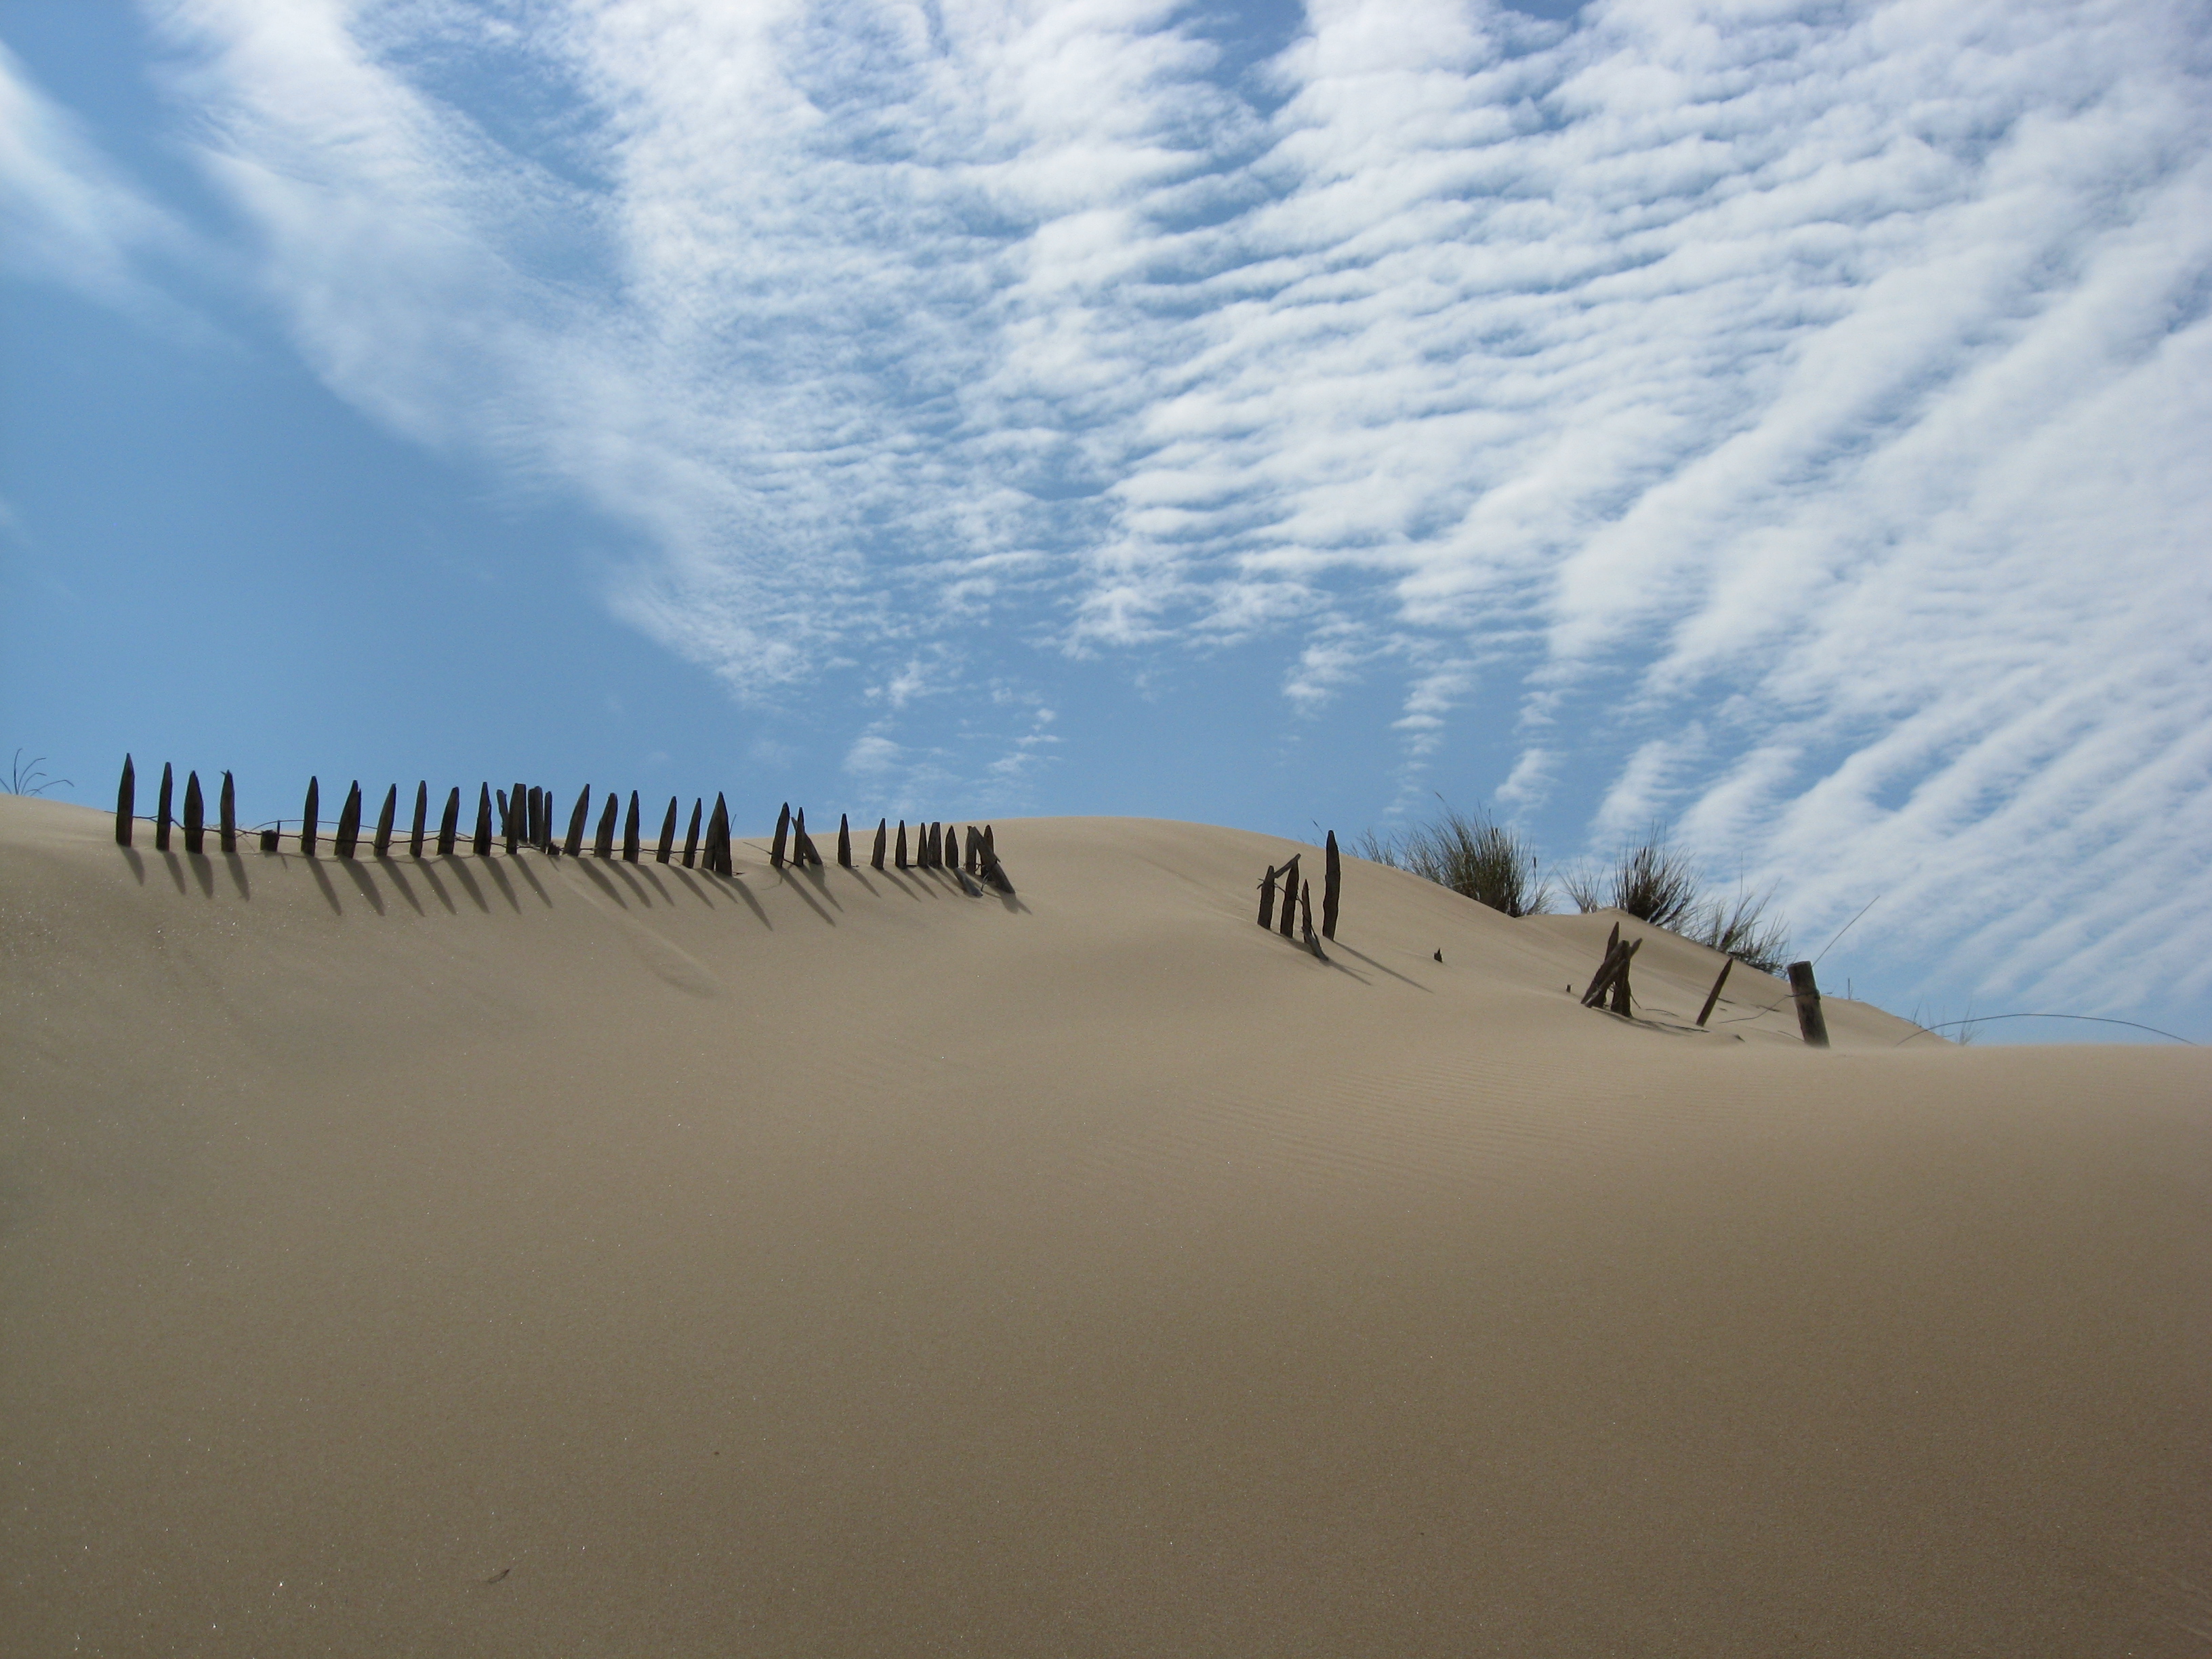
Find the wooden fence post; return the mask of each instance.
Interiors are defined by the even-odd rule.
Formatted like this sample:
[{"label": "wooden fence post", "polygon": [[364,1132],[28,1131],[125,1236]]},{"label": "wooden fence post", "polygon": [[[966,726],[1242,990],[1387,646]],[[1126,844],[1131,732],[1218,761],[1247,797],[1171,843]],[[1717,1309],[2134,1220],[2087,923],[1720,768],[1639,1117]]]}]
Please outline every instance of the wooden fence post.
[{"label": "wooden fence post", "polygon": [[948,824],[945,831],[945,840],[943,845],[943,855],[948,868],[962,869],[960,848],[957,829]]},{"label": "wooden fence post", "polygon": [[1802,1039],[1809,1046],[1824,1048],[1831,1046],[1812,963],[1807,961],[1790,963],[1787,970],[1796,1006]]},{"label": "wooden fence post", "polygon": [[437,854],[442,857],[453,855],[456,849],[460,808],[460,794],[459,786],[454,786],[449,791],[448,798],[443,808],[436,847]]},{"label": "wooden fence post", "polygon": [[374,857],[380,860],[388,857],[396,813],[397,798],[397,783],[390,787],[379,814],[375,828],[373,846]]},{"label": "wooden fence post", "polygon": [[300,846],[303,855],[313,856],[316,851],[319,823],[319,777],[311,776],[305,798]]},{"label": "wooden fence post", "polygon": [[118,846],[127,848],[132,845],[135,814],[135,768],[131,756],[126,753],[118,787],[116,812],[115,839]]},{"label": "wooden fence post", "polygon": [[1300,870],[1301,854],[1294,854],[1285,869],[1284,903],[1279,929],[1281,937],[1287,939],[1293,938],[1295,902],[1301,884]]},{"label": "wooden fence post", "polygon": [[1333,830],[1327,832],[1325,848],[1325,882],[1322,922],[1322,935],[1328,939],[1334,941],[1340,912],[1341,872],[1339,845]]},{"label": "wooden fence post", "polygon": [[656,862],[664,865],[670,863],[673,852],[674,837],[678,809],[678,799],[672,795],[666,810],[656,850]]},{"label": "wooden fence post", "polygon": [[412,817],[410,850],[410,856],[418,860],[422,857],[428,809],[427,780],[418,780],[418,788]]},{"label": "wooden fence post", "polygon": [[895,859],[895,868],[904,872],[908,866],[908,849],[906,822],[902,818],[897,828]]},{"label": "wooden fence post", "polygon": [[165,852],[170,848],[171,836],[173,789],[173,770],[170,763],[165,762],[157,801],[155,848]]},{"label": "wooden fence post", "polygon": [[593,854],[603,860],[610,860],[614,856],[613,841],[619,807],[619,795],[611,790],[606,795],[603,810],[594,836]]},{"label": "wooden fence post", "polygon": [[518,782],[508,792],[509,808],[505,838],[507,856],[514,856],[520,847],[528,843],[530,828],[526,786]]},{"label": "wooden fence post", "polygon": [[781,868],[785,861],[787,842],[791,819],[791,810],[787,801],[782,805],[773,836],[770,851],[770,861],[773,867]]},{"label": "wooden fence post", "polygon": [[219,832],[221,850],[227,854],[236,851],[236,832],[234,786],[231,771],[225,770],[219,796]]},{"label": "wooden fence post", "polygon": [[335,837],[336,855],[343,860],[355,858],[359,835],[361,815],[361,794],[358,781],[354,781],[341,810]]},{"label": "wooden fence post", "polygon": [[185,796],[182,823],[184,831],[185,853],[197,855],[203,854],[204,836],[204,804],[196,770],[189,774]]},{"label": "wooden fence post", "polygon": [[623,823],[622,856],[624,861],[635,864],[639,861],[641,850],[641,804],[638,792],[632,790]]},{"label": "wooden fence post", "polygon": [[703,807],[701,798],[695,798],[694,810],[689,820],[682,860],[683,867],[689,869],[695,866],[698,848]]},{"label": "wooden fence post", "polygon": [[1310,882],[1301,884],[1300,897],[1302,914],[1301,927],[1303,942],[1317,958],[1326,959],[1315,929]]},{"label": "wooden fence post", "polygon": [[1258,925],[1264,930],[1273,930],[1278,870],[1272,865],[1267,867],[1262,882],[1260,885],[1261,896],[1258,915]]},{"label": "wooden fence post", "polygon": [[575,802],[562,848],[563,854],[571,857],[580,856],[591,793],[589,785],[580,788]]},{"label": "wooden fence post", "polygon": [[489,858],[493,838],[492,825],[492,808],[489,785],[484,782],[480,784],[480,798],[473,846],[474,854],[480,858]]},{"label": "wooden fence post", "polygon": [[718,792],[717,802],[711,818],[708,835],[709,852],[706,865],[711,873],[729,878],[733,872],[731,848],[731,829],[725,796]]},{"label": "wooden fence post", "polygon": [[887,817],[881,817],[873,840],[871,858],[871,867],[881,872],[884,867],[887,848],[888,824]]},{"label": "wooden fence post", "polygon": [[837,847],[837,862],[841,867],[853,868],[853,861],[848,815],[842,812]]},{"label": "wooden fence post", "polygon": [[1732,955],[1724,961],[1695,1022],[1699,1028],[1705,1027],[1719,999],[1722,991],[1736,959]]}]

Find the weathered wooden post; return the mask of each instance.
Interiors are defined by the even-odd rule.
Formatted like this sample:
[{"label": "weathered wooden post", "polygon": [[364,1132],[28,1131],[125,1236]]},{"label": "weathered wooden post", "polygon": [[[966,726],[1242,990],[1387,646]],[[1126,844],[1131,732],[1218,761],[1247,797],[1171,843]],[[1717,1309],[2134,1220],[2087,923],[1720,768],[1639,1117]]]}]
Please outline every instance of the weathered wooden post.
[{"label": "weathered wooden post", "polygon": [[611,791],[606,795],[603,810],[594,836],[593,854],[603,860],[611,860],[613,856],[613,841],[619,807],[619,798],[617,793]]},{"label": "weathered wooden post", "polygon": [[853,868],[853,862],[848,815],[842,812],[837,847],[837,862],[841,867]]},{"label": "weathered wooden post", "polygon": [[793,844],[791,848],[793,861],[801,867],[821,866],[822,860],[805,828],[804,810],[802,806],[795,812]]},{"label": "weathered wooden post", "polygon": [[189,774],[185,792],[182,822],[186,854],[198,855],[204,852],[204,802],[195,769]]},{"label": "weathered wooden post", "polygon": [[1632,1006],[1630,969],[1635,945],[1640,945],[1641,940],[1636,940],[1623,956],[1616,969],[1611,989],[1611,1012],[1625,1018],[1632,1018]]},{"label": "weathered wooden post", "polygon": [[928,834],[928,849],[929,868],[940,869],[945,866],[944,839],[944,827],[941,821],[932,821]]},{"label": "weathered wooden post", "polygon": [[380,860],[388,857],[396,813],[397,799],[397,783],[389,787],[377,819],[373,844],[374,856]]},{"label": "weathered wooden post", "polygon": [[1325,846],[1325,883],[1321,933],[1326,939],[1334,940],[1340,913],[1341,872],[1339,844],[1333,830],[1327,832]]},{"label": "weathered wooden post", "polygon": [[279,850],[280,829],[276,827],[264,828],[259,833],[259,849],[264,853],[273,853]]},{"label": "weathered wooden post", "polygon": [[887,854],[888,829],[888,817],[879,817],[879,824],[872,842],[870,866],[880,872],[884,869]]},{"label": "weathered wooden post", "polygon": [[907,827],[902,818],[897,827],[895,857],[895,868],[903,871],[908,868],[908,849]]},{"label": "weathered wooden post", "polygon": [[225,770],[219,796],[219,823],[220,849],[226,854],[234,853],[236,849],[236,831],[234,785],[231,771]]},{"label": "weathered wooden post", "polygon": [[115,838],[118,846],[128,848],[132,845],[135,816],[135,767],[131,755],[127,752],[118,787],[116,811]]},{"label": "weathered wooden post", "polygon": [[427,780],[420,780],[412,817],[410,845],[410,856],[418,860],[422,857],[426,828],[428,806]]},{"label": "weathered wooden post", "polygon": [[656,850],[656,862],[667,865],[672,860],[678,807],[678,797],[672,796],[666,810]]},{"label": "weathered wooden post", "polygon": [[1271,865],[1267,868],[1260,888],[1261,896],[1257,924],[1264,930],[1273,930],[1276,897],[1276,883],[1279,872],[1276,867]]},{"label": "weathered wooden post", "polygon": [[580,788],[575,802],[562,848],[565,856],[580,857],[591,793],[589,785]]},{"label": "weathered wooden post", "polygon": [[480,858],[490,857],[493,838],[490,790],[488,782],[480,783],[480,796],[472,850]]},{"label": "weathered wooden post", "polygon": [[1289,939],[1293,937],[1295,921],[1295,900],[1301,886],[1300,866],[1302,855],[1295,854],[1285,868],[1284,903],[1279,929],[1281,938]]},{"label": "weathered wooden post", "polygon": [[1598,1007],[1603,1005],[1607,995],[1626,976],[1628,963],[1642,943],[1640,939],[1624,942],[1619,939],[1616,927],[1613,938],[1598,970],[1581,1000],[1583,1006]]},{"label": "weathered wooden post", "polygon": [[947,867],[959,870],[963,868],[961,859],[961,851],[957,830],[954,826],[947,825],[945,830],[943,854]]},{"label": "weathered wooden post", "polygon": [[155,848],[163,852],[169,850],[171,839],[173,789],[173,769],[170,763],[165,763],[157,799]]},{"label": "weathered wooden post", "polygon": [[1303,942],[1317,958],[1326,960],[1316,929],[1310,881],[1301,883],[1300,899],[1302,915],[1301,929]]},{"label": "weathered wooden post", "polygon": [[731,831],[729,817],[724,795],[718,792],[717,803],[711,817],[708,834],[709,854],[707,861],[708,869],[712,873],[726,877],[733,873],[731,849]]},{"label": "weathered wooden post", "polygon": [[624,861],[635,864],[639,861],[641,850],[641,804],[638,792],[632,790],[623,823],[622,856]]},{"label": "weathered wooden post", "polygon": [[313,856],[316,851],[319,824],[319,777],[311,776],[304,801],[302,827],[300,841],[301,852],[305,855]]},{"label": "weathered wooden post", "polygon": [[1736,959],[1730,956],[1724,962],[1697,1018],[1696,1024],[1700,1028],[1705,1027],[1719,999],[1721,993]]},{"label": "weathered wooden post", "polygon": [[683,867],[689,869],[695,866],[698,849],[702,813],[702,805],[700,798],[695,798],[695,806],[689,821],[682,860]]},{"label": "weathered wooden post", "polygon": [[988,856],[995,860],[995,842],[993,826],[987,823],[983,832],[985,849]]},{"label": "weathered wooden post", "polygon": [[361,814],[361,796],[358,781],[354,781],[341,810],[334,838],[336,855],[342,860],[351,860],[355,856],[359,834]]},{"label": "weathered wooden post", "polygon": [[1831,1046],[1812,963],[1807,961],[1790,963],[1787,970],[1803,1041],[1809,1046],[1824,1048]]},{"label": "weathered wooden post", "polygon": [[458,785],[450,789],[448,798],[443,808],[436,847],[437,854],[442,857],[453,855],[456,850],[460,809],[460,793]]},{"label": "weathered wooden post", "polygon": [[526,786],[517,781],[508,793],[509,806],[504,848],[508,856],[514,857],[521,847],[529,843],[531,825],[528,812],[528,798]]},{"label": "weathered wooden post", "polygon": [[532,786],[527,788],[526,798],[525,842],[534,849],[542,848],[544,839],[544,803],[541,787]]},{"label": "weathered wooden post", "polygon": [[787,842],[791,819],[791,810],[787,801],[781,807],[773,836],[770,852],[770,861],[773,867],[781,868],[785,861]]}]

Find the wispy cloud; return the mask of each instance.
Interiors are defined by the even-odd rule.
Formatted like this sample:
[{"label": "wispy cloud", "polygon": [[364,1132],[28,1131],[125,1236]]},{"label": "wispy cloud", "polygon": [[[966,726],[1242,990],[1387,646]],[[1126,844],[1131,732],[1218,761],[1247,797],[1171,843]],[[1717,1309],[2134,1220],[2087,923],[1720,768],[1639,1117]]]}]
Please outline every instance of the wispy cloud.
[{"label": "wispy cloud", "polygon": [[[1774,882],[1808,927],[1895,889],[1854,939],[1988,964],[1990,984],[2094,1002],[2119,964],[2202,995],[2209,970],[2212,685],[2205,454],[2212,445],[2212,84],[2199,14],[2167,4],[1609,0],[1566,25],[1444,0],[1315,0],[1297,37],[1248,70],[1212,14],[1156,0],[671,5],[656,0],[161,1],[206,162],[255,230],[261,279],[329,384],[398,429],[588,497],[639,536],[609,602],[745,694],[834,673],[874,690],[849,738],[855,769],[972,765],[901,738],[900,710],[945,679],[977,690],[1027,641],[1036,689],[1054,653],[1278,641],[1291,702],[1316,708],[1361,678],[1403,677],[1397,738],[1413,778],[1470,696],[1519,700],[1523,744],[1500,799],[1526,812],[1572,811],[1595,841],[1666,814],[1715,860]],[[1019,775],[1051,733],[1012,731],[975,775]],[[92,234],[58,244],[85,270],[121,257]]]}]

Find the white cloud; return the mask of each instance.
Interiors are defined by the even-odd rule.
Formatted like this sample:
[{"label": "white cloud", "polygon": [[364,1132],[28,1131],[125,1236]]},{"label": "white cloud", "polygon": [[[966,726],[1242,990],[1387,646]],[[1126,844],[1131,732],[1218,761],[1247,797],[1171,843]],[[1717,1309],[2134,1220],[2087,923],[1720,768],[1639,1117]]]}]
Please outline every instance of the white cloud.
[{"label": "white cloud", "polygon": [[[1520,686],[1522,748],[1498,798],[1527,810],[1579,799],[1596,837],[1664,810],[1718,863],[1748,862],[1812,927],[1896,884],[1856,945],[1927,954],[2023,994],[2100,998],[2120,961],[2202,994],[2212,927],[2207,780],[2206,452],[2212,447],[2212,129],[2201,19],[2155,1],[1611,0],[1571,28],[1447,0],[1321,0],[1259,86],[1223,79],[1204,15],[1155,0],[848,0],[707,7],[667,0],[509,0],[506,5],[163,0],[212,171],[257,228],[264,282],[329,383],[400,430],[587,494],[649,549],[609,595],[622,615],[750,693],[852,663],[883,716],[977,672],[990,629],[1070,653],[1287,637],[1285,695],[1308,708],[1386,670],[1407,680],[1398,738],[1412,777],[1473,693]],[[879,722],[850,751],[857,770],[924,764]],[[986,771],[1019,775],[1042,731],[1009,735]],[[66,256],[96,270],[112,244],[87,232]]]}]

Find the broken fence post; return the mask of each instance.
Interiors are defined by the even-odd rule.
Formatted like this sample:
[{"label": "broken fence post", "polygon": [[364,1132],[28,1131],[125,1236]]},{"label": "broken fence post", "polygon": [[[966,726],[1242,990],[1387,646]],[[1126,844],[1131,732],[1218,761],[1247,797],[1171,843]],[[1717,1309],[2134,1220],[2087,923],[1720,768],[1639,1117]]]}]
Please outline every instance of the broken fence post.
[{"label": "broken fence post", "polygon": [[412,817],[409,853],[412,858],[419,860],[422,857],[428,809],[427,780],[420,780]]},{"label": "broken fence post", "polygon": [[695,806],[689,820],[682,860],[683,868],[695,867],[698,849],[703,807],[700,798],[695,798]]},{"label": "broken fence post", "polygon": [[451,788],[442,811],[435,852],[441,856],[452,856],[456,849],[460,808],[460,794],[459,786]]},{"label": "broken fence post", "polygon": [[526,790],[524,839],[526,843],[534,848],[542,848],[545,839],[544,790],[532,785]]},{"label": "broken fence post", "polygon": [[279,850],[279,841],[280,829],[273,827],[262,830],[259,833],[259,848],[265,853],[273,853]]},{"label": "broken fence post", "polygon": [[127,848],[132,844],[135,812],[135,767],[131,755],[126,753],[118,787],[116,812],[115,837],[117,845]]},{"label": "broken fence post", "polygon": [[203,854],[204,836],[204,804],[196,770],[189,774],[185,797],[182,823],[185,838],[185,850],[189,854],[198,855]]},{"label": "broken fence post", "polygon": [[1276,895],[1276,883],[1279,872],[1276,867],[1271,865],[1267,868],[1262,882],[1260,885],[1261,896],[1258,915],[1258,925],[1264,930],[1273,930]]},{"label": "broken fence post", "polygon": [[954,827],[949,825],[945,827],[943,855],[948,867],[964,871],[961,857],[961,850],[957,830]]},{"label": "broken fence post", "polygon": [[591,792],[587,785],[580,789],[573,810],[562,850],[566,856],[575,857],[581,855],[582,839],[588,814],[588,807]]},{"label": "broken fence post", "polygon": [[1301,884],[1300,900],[1302,913],[1301,932],[1303,942],[1316,958],[1326,959],[1315,928],[1310,882]]},{"label": "broken fence post", "polygon": [[1334,941],[1340,912],[1341,872],[1339,845],[1333,830],[1327,832],[1325,846],[1325,881],[1321,932],[1324,938]]},{"label": "broken fence post", "polygon": [[157,799],[155,848],[165,852],[169,849],[171,839],[173,787],[173,770],[170,763],[165,763]]},{"label": "broken fence post", "polygon": [[302,854],[313,856],[316,851],[319,815],[319,777],[311,776],[305,798],[300,845]]},{"label": "broken fence post", "polygon": [[530,829],[526,786],[518,782],[508,792],[509,809],[505,836],[506,851],[509,857],[515,855],[520,847],[528,843]]},{"label": "broken fence post", "polygon": [[1284,902],[1279,929],[1281,938],[1289,939],[1293,938],[1295,901],[1301,884],[1300,869],[1301,854],[1294,854],[1285,869]]},{"label": "broken fence post", "polygon": [[1824,1048],[1831,1046],[1812,963],[1807,961],[1790,963],[1787,970],[1803,1041],[1809,1046]]},{"label": "broken fence post", "polygon": [[1642,940],[1632,941],[1621,957],[1612,981],[1610,1012],[1624,1018],[1632,1018],[1632,1003],[1630,971],[1631,961],[1637,947]]},{"label": "broken fence post", "polygon": [[791,808],[787,801],[781,806],[772,839],[770,852],[771,866],[780,868],[785,861],[787,838],[791,820]]},{"label": "broken fence post", "polygon": [[223,774],[218,805],[220,847],[222,853],[230,854],[236,850],[236,831],[234,786],[232,774],[227,769]]},{"label": "broken fence post", "polygon": [[480,796],[473,846],[474,854],[480,858],[489,858],[493,837],[492,824],[492,807],[489,785],[480,782]]},{"label": "broken fence post", "polygon": [[879,818],[879,824],[873,840],[871,858],[871,867],[881,872],[884,867],[887,848],[888,817]]},{"label": "broken fence post", "polygon": [[396,813],[397,801],[397,783],[389,787],[378,817],[374,836],[373,849],[374,857],[381,860],[388,856]]},{"label": "broken fence post", "polygon": [[1719,999],[1722,991],[1736,959],[1731,955],[1724,962],[1695,1021],[1699,1028],[1705,1027]]}]

